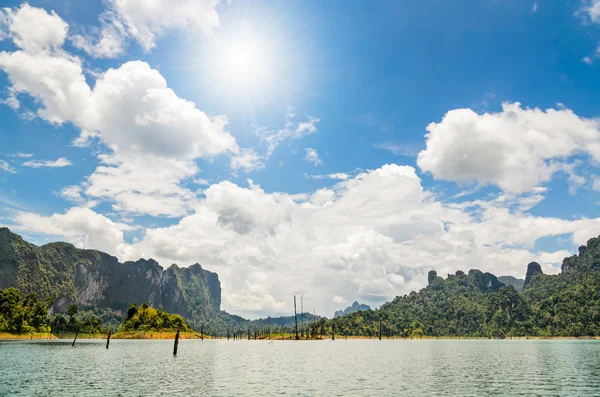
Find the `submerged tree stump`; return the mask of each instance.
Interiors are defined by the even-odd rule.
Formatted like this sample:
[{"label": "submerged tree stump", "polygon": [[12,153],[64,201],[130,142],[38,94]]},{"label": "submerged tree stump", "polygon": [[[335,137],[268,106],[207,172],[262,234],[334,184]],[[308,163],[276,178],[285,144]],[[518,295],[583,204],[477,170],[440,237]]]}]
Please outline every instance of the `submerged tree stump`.
[{"label": "submerged tree stump", "polygon": [[79,333],[79,329],[77,329],[75,337],[72,343],[73,348],[74,347]]},{"label": "submerged tree stump", "polygon": [[106,349],[109,349],[109,346],[111,334],[111,330],[110,329],[107,336]]},{"label": "submerged tree stump", "polygon": [[179,339],[180,335],[180,331],[178,330],[175,336],[175,338],[173,354],[175,356],[177,355]]}]

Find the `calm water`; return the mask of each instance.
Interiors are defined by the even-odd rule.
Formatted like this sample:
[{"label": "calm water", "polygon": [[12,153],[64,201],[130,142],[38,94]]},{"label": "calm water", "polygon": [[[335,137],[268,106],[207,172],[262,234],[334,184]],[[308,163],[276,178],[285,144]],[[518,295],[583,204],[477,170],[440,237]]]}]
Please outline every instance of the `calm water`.
[{"label": "calm water", "polygon": [[80,341],[73,349],[67,341],[0,342],[0,396],[258,396],[275,395],[298,396],[490,396],[600,396],[600,341],[459,341],[345,340],[311,342],[275,341],[213,341],[181,340],[177,358],[172,357],[172,341],[136,341],[114,340],[107,352],[102,341]]}]

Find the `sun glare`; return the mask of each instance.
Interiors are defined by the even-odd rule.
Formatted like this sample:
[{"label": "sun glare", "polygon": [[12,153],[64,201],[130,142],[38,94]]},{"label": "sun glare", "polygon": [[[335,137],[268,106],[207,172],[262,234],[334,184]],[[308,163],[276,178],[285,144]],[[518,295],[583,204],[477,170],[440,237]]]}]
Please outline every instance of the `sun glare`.
[{"label": "sun glare", "polygon": [[233,94],[246,95],[260,95],[265,93],[274,77],[274,66],[273,57],[267,43],[259,38],[248,35],[239,34],[227,38],[219,42],[214,51],[214,74],[219,86]]}]

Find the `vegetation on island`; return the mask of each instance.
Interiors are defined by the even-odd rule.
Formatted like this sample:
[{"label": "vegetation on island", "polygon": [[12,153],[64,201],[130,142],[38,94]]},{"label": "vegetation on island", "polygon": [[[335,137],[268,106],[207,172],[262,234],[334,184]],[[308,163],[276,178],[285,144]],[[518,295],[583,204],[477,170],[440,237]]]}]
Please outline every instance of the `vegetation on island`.
[{"label": "vegetation on island", "polygon": [[145,303],[138,307],[135,303],[127,310],[127,315],[120,329],[121,332],[142,331],[191,331],[190,327],[181,315],[168,313],[160,309],[156,309],[149,306]]},{"label": "vegetation on island", "polygon": [[50,332],[49,321],[47,314],[47,304],[39,299],[36,293],[28,294],[22,298],[19,292],[16,288],[9,288],[0,291],[0,332],[15,333]]}]

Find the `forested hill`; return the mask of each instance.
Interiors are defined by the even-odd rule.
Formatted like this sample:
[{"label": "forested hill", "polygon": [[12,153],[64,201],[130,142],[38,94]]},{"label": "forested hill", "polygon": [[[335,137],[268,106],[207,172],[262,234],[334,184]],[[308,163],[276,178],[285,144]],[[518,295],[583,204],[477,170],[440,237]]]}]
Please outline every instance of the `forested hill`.
[{"label": "forested hill", "polygon": [[152,259],[121,263],[114,257],[100,251],[79,249],[68,243],[52,243],[38,247],[25,241],[18,235],[5,228],[0,228],[0,289],[15,287],[23,294],[36,293],[43,301],[51,301],[55,310],[64,311],[68,305],[74,303],[83,308],[92,307],[124,314],[133,302],[140,304],[146,303],[151,306],[182,315],[194,323],[222,317],[220,309],[221,299],[221,288],[217,274],[203,269],[198,263],[185,269],[174,265],[164,269]]},{"label": "forested hill", "polygon": [[544,275],[536,262],[528,264],[523,293],[518,292],[512,285],[504,285],[496,276],[471,269],[466,275],[462,270],[445,278],[438,277],[434,271],[429,273],[429,285],[420,291],[396,298],[379,309],[355,313],[333,320],[338,332],[349,335],[377,335],[381,326],[384,335],[392,335],[408,337],[423,336],[462,336],[485,337],[536,336],[600,336],[600,238],[591,238],[585,246],[580,247],[579,254],[565,259],[562,266],[562,273],[555,275]]}]

